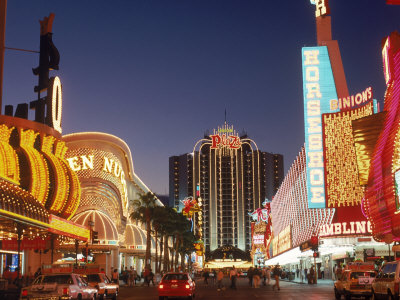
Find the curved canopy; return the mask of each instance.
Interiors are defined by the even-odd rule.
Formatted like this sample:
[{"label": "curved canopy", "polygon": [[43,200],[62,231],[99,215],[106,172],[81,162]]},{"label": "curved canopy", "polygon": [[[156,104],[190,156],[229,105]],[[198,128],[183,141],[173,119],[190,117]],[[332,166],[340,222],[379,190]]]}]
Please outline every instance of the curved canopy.
[{"label": "curved canopy", "polygon": [[212,251],[207,257],[207,260],[224,259],[238,259],[250,261],[251,259],[250,254],[242,250],[231,245],[225,245]]},{"label": "curved canopy", "polygon": [[[146,246],[146,231],[142,229],[138,226],[133,224],[127,224],[125,232],[125,243],[127,247],[134,246],[138,249],[142,249],[145,250]],[[153,237],[151,237],[151,248],[155,250],[155,241]]]},{"label": "curved canopy", "polygon": [[118,232],[116,226],[112,219],[106,214],[100,211],[96,210],[88,210],[74,216],[72,219],[73,222],[86,226],[90,226],[89,222],[92,221],[94,225],[92,228],[93,230],[98,232],[98,237],[100,241],[119,241]]}]

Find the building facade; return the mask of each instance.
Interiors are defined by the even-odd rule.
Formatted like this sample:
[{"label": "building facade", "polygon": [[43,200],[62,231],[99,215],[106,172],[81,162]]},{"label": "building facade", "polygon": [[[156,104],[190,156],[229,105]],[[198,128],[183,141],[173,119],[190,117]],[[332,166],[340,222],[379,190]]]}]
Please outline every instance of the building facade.
[{"label": "building facade", "polygon": [[261,207],[266,198],[271,200],[283,179],[283,155],[260,151],[254,141],[245,134],[239,136],[232,126],[225,123],[224,125],[215,129],[212,135],[206,135],[194,145],[193,152],[169,158],[170,205],[176,207],[180,206],[180,201],[187,197],[195,197],[201,206],[201,211],[196,218],[197,229],[202,237],[206,251],[212,251],[223,246],[231,245],[245,251],[251,248],[251,218],[248,214]]}]

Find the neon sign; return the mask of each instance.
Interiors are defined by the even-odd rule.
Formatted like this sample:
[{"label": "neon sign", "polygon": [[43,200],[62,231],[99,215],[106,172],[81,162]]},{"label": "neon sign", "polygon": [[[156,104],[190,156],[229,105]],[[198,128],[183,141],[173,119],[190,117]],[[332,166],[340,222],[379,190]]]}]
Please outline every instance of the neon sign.
[{"label": "neon sign", "polygon": [[325,177],[323,150],[322,122],[321,117],[323,113],[328,113],[340,111],[338,109],[332,110],[330,106],[329,99],[338,99],[327,47],[323,46],[320,47],[308,47],[302,49],[303,79],[303,84],[305,132],[305,142],[307,175],[307,191],[309,208],[325,208]]},{"label": "neon sign", "polygon": [[345,98],[334,99],[330,100],[330,104],[331,110],[335,110],[339,109],[342,110],[351,109],[357,106],[365,103],[372,99],[373,95],[371,86],[370,88],[369,86],[365,91],[350,96]]},{"label": "neon sign", "polygon": [[327,236],[342,235],[365,234],[370,234],[372,233],[372,229],[370,221],[357,221],[355,222],[345,222],[339,223],[325,224],[320,226],[319,236]]},{"label": "neon sign", "polygon": [[[122,190],[121,195],[123,202],[126,208],[128,204],[128,196],[127,185],[125,177],[125,174],[121,165],[118,161],[103,155],[102,162],[103,162],[100,167],[102,172],[110,174],[118,180],[121,185]],[[82,171],[90,169],[90,170],[94,170],[95,166],[94,160],[95,156],[93,155],[83,155],[79,156],[75,156],[67,159],[68,162],[71,169],[76,172]]]},{"label": "neon sign", "polygon": [[240,149],[241,145],[240,137],[232,135],[227,136],[226,134],[218,135],[220,134],[216,134],[214,135],[210,135],[212,142],[211,149],[217,149],[227,147],[225,148],[234,149]]},{"label": "neon sign", "polygon": [[316,6],[315,15],[317,17],[319,17],[330,14],[330,9],[329,7],[328,0],[310,0],[311,4],[315,5]]}]

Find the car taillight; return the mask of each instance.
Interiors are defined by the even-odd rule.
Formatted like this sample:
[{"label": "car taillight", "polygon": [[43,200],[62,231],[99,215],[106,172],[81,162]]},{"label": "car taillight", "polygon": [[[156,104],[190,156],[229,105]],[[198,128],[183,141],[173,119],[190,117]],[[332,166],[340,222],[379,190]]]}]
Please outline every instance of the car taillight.
[{"label": "car taillight", "polygon": [[28,295],[28,289],[27,291],[26,289],[22,291],[22,297],[27,297]]},{"label": "car taillight", "polygon": [[63,288],[62,292],[64,296],[65,295],[68,295],[69,293],[68,288]]},{"label": "car taillight", "polygon": [[161,283],[159,286],[159,289],[163,289],[163,285]]},{"label": "car taillight", "polygon": [[187,284],[185,285],[186,289],[189,289],[191,287],[189,286],[191,285]]},{"label": "car taillight", "polygon": [[394,286],[394,292],[397,293],[399,292],[399,283],[395,283]]}]

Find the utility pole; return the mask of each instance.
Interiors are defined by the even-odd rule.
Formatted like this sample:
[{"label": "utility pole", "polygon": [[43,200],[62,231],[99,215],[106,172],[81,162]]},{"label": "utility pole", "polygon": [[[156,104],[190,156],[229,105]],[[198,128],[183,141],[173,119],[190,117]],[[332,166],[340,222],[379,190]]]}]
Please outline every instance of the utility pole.
[{"label": "utility pole", "polygon": [[4,65],[5,43],[5,34],[6,20],[6,16],[7,0],[0,0],[0,116],[2,113],[2,109],[3,87],[3,83]]}]

